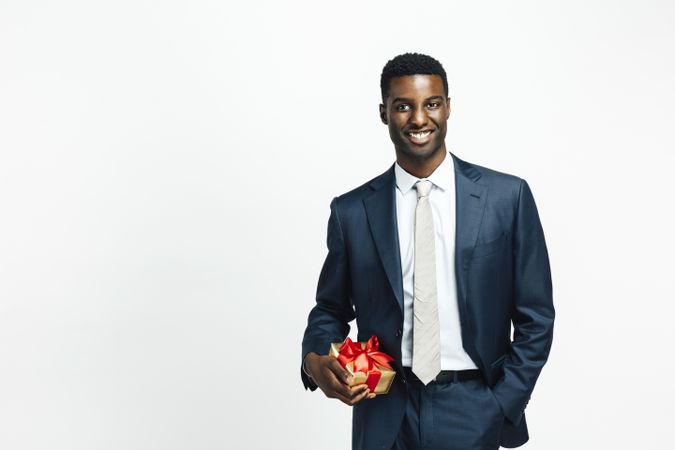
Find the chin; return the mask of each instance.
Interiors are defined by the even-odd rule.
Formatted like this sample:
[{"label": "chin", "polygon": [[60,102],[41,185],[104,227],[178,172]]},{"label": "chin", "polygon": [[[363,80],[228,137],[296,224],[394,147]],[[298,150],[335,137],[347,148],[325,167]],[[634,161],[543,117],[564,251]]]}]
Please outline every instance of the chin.
[{"label": "chin", "polygon": [[415,147],[404,146],[402,153],[416,159],[428,159],[435,155],[440,150],[441,146],[432,146],[430,142],[427,146],[419,147],[415,148]]}]

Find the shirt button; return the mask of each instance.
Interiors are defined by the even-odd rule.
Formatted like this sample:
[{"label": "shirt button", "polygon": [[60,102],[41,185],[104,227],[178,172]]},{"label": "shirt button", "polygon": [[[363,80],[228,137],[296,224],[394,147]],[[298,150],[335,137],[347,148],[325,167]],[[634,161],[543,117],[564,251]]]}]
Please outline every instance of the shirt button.
[{"label": "shirt button", "polygon": [[401,337],[402,333],[403,332],[399,329],[397,329],[395,333],[396,338],[397,337]]}]

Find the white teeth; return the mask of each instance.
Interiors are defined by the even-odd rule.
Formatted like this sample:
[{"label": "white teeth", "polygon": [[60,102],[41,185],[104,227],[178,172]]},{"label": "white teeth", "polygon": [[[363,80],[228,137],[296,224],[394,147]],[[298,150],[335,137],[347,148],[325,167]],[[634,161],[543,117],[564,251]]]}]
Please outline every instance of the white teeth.
[{"label": "white teeth", "polygon": [[429,135],[430,133],[430,131],[426,131],[422,132],[416,133],[413,132],[409,133],[411,136],[417,139],[421,139]]}]

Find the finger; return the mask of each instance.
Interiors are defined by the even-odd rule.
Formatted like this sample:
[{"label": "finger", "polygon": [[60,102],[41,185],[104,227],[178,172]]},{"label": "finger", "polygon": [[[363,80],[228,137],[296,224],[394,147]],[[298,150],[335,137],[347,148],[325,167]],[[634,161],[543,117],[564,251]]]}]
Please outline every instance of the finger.
[{"label": "finger", "polygon": [[352,397],[351,392],[349,388],[334,377],[329,381],[328,385],[321,389],[327,397],[341,400],[343,402],[348,403]]},{"label": "finger", "polygon": [[348,396],[350,387],[343,379],[341,373],[337,373],[331,365],[328,365],[328,370],[325,375],[325,379],[331,389],[341,392],[343,396]]},{"label": "finger", "polygon": [[343,396],[348,399],[354,398],[357,395],[361,394],[363,391],[368,389],[368,386],[365,384],[361,384],[354,386],[350,387],[344,384],[338,382],[338,383],[332,387]]},{"label": "finger", "polygon": [[348,371],[341,366],[337,359],[333,359],[328,366],[332,372],[333,372],[340,381],[346,384],[350,383],[352,377]]},{"label": "finger", "polygon": [[336,383],[339,385],[334,387],[336,388],[331,389],[331,397],[336,398],[342,402],[348,404],[346,405],[351,405],[351,400],[355,397],[349,388],[345,389],[345,385],[341,383]]},{"label": "finger", "polygon": [[337,393],[336,392],[335,398],[337,398],[347,405],[352,406],[357,403],[365,397],[368,393],[367,389],[366,391],[361,392],[361,394],[354,397],[347,397],[341,394]]},{"label": "finger", "polygon": [[352,406],[359,402],[368,396],[370,392],[367,389],[362,392],[362,393],[351,399],[350,404]]},{"label": "finger", "polygon": [[348,395],[352,398],[360,394],[365,391],[369,391],[369,388],[367,384],[363,383],[356,385],[350,387],[350,395]]},{"label": "finger", "polygon": [[351,404],[351,399],[349,399],[343,396],[337,396],[336,398],[338,399],[345,404],[349,406],[353,406]]}]

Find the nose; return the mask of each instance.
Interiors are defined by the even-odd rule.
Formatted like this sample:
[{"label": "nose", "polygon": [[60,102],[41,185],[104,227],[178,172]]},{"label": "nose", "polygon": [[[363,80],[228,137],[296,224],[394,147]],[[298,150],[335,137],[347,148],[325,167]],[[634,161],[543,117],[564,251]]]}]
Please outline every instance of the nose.
[{"label": "nose", "polygon": [[419,108],[415,108],[409,119],[411,124],[415,125],[416,127],[420,128],[427,124],[428,118],[425,108],[421,107],[417,107]]}]

